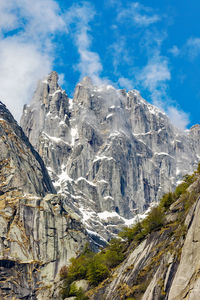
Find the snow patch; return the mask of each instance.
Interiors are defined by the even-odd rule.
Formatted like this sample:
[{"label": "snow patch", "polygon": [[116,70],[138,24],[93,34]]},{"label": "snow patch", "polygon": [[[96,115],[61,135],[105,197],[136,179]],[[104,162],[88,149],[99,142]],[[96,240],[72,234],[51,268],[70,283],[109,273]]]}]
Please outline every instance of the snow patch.
[{"label": "snow patch", "polygon": [[63,165],[61,167],[61,172],[58,176],[58,180],[56,182],[55,180],[54,186],[56,187],[60,187],[62,183],[65,183],[67,181],[71,181],[72,183],[73,179],[72,178],[68,176],[66,169],[66,167],[67,166]]},{"label": "snow patch", "polygon": [[69,98],[68,97],[69,103],[69,109],[71,110],[73,106],[73,99]]},{"label": "snow patch", "polygon": [[99,218],[102,220],[108,220],[108,218],[115,218],[113,217],[121,218],[119,214],[117,212],[113,212],[106,211],[99,213],[98,214]]},{"label": "snow patch", "polygon": [[105,119],[108,119],[112,117],[114,115],[111,113],[105,117],[107,118]]},{"label": "snow patch", "polygon": [[101,160],[105,160],[103,159],[108,160],[114,160],[114,158],[113,157],[101,156],[95,156],[95,159],[92,161],[95,162]]},{"label": "snow patch", "polygon": [[105,196],[104,199],[106,200],[113,199],[113,197],[109,196]]},{"label": "snow patch", "polygon": [[76,181],[77,184],[78,182],[83,180],[89,184],[89,185],[96,186],[96,184],[92,183],[94,182],[89,181],[85,178],[83,177],[79,177]]},{"label": "snow patch", "polygon": [[48,83],[47,79],[46,79],[41,82],[47,84],[48,84]]},{"label": "snow patch", "polygon": [[55,93],[49,94],[49,96],[54,97],[57,93],[61,93],[62,92],[61,89],[59,89],[54,92]]},{"label": "snow patch", "polygon": [[75,128],[71,128],[71,139],[72,137],[71,141],[71,145],[74,146],[75,142],[75,141],[78,137],[78,131],[76,126]]},{"label": "snow patch", "polygon": [[62,139],[57,137],[55,137],[49,136],[47,133],[43,132],[45,138],[50,140],[56,143],[61,143],[61,142],[68,145],[69,144]]}]

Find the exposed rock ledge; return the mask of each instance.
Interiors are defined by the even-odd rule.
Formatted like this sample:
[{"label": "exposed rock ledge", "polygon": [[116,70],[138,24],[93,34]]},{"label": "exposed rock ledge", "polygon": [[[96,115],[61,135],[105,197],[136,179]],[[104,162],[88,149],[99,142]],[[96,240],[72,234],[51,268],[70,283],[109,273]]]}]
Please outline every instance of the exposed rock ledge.
[{"label": "exposed rock ledge", "polygon": [[24,196],[17,191],[13,191],[0,196],[0,292],[0,296],[4,299],[34,299],[56,299],[53,284],[56,277],[61,267],[67,263],[72,256],[75,256],[83,250],[84,245],[87,241],[85,233],[76,215],[69,213],[69,209],[62,201],[62,197],[55,195],[48,195],[43,198],[28,195]]}]

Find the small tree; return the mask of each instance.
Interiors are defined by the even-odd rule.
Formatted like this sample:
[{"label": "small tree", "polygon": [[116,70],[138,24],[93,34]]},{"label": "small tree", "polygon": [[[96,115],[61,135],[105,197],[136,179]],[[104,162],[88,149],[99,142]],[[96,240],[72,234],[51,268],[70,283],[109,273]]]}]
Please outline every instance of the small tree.
[{"label": "small tree", "polygon": [[162,227],[164,220],[164,216],[162,211],[160,207],[153,207],[151,211],[147,217],[143,220],[142,225],[144,229],[146,234],[147,234],[151,232],[160,228],[161,227]]},{"label": "small tree", "polygon": [[109,271],[108,267],[99,260],[97,256],[91,261],[91,262],[88,267],[87,276],[87,278],[91,284],[96,286],[99,283],[105,279],[109,276]]}]

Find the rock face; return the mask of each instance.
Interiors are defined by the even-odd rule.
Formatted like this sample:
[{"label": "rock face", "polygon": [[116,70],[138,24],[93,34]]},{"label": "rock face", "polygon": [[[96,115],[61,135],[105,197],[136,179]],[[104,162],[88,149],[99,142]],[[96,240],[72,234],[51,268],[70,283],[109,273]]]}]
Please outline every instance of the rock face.
[{"label": "rock face", "polygon": [[80,216],[91,231],[99,232],[107,239],[110,231],[116,232],[116,228],[112,224],[124,224],[124,218],[130,219],[135,216],[134,210],[138,209],[140,213],[145,211],[152,203],[159,200],[163,193],[172,190],[185,173],[191,173],[196,166],[200,156],[200,125],[193,126],[189,131],[183,132],[173,127],[166,115],[145,101],[136,90],[128,92],[124,90],[117,90],[110,86],[94,86],[89,78],[85,78],[76,87],[73,101],[67,97],[66,93],[58,86],[56,73],[52,72],[45,80],[40,82],[30,105],[24,107],[21,124],[26,134],[43,159],[49,171],[55,187],[59,191],[71,197],[70,203]]},{"label": "rock face", "polygon": [[9,112],[4,105],[0,101],[0,157],[1,165],[0,174],[1,178],[0,185],[0,193],[2,194],[8,191],[15,189],[25,192],[34,193],[39,195],[43,195],[47,193],[56,193],[43,162],[41,158],[29,142],[22,130]]},{"label": "rock face", "polygon": [[[132,243],[127,252],[127,257],[118,267],[114,269],[110,276],[107,280],[94,290],[88,292],[89,299],[94,300],[106,300],[110,299],[114,300],[129,299],[156,300],[181,300],[185,299],[190,300],[198,300],[200,293],[199,270],[200,252],[199,254],[200,244],[199,245],[200,237],[200,200],[199,196],[200,190],[200,177],[194,184],[190,186],[188,193],[178,199],[170,208],[166,215],[166,222],[162,228],[148,235],[148,237],[136,247]],[[196,200],[183,218],[185,195],[190,202],[192,198]]]},{"label": "rock face", "polygon": [[56,195],[47,171],[41,158],[31,145],[23,132],[4,105],[0,101],[0,299],[56,299],[53,283],[61,267],[67,263],[71,257],[76,255],[81,252],[85,244],[88,240],[86,233],[80,222],[79,217],[70,210],[66,203],[67,199],[61,195]]}]

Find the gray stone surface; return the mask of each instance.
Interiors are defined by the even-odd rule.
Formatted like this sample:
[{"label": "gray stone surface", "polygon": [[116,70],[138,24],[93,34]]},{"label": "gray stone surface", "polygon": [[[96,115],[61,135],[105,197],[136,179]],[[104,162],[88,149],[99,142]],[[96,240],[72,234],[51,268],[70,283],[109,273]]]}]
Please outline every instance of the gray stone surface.
[{"label": "gray stone surface", "polygon": [[124,224],[124,218],[133,218],[135,214],[133,209],[138,208],[140,213],[144,212],[152,202],[157,202],[165,192],[172,190],[185,173],[190,173],[196,168],[200,155],[200,125],[193,126],[190,131],[181,131],[173,127],[166,115],[144,100],[136,89],[127,93],[125,90],[117,90],[110,86],[94,86],[89,78],[84,78],[82,82],[78,84],[75,90],[73,101],[68,98],[65,92],[58,86],[56,73],[52,72],[45,80],[40,82],[30,105],[25,107],[21,122],[22,127],[32,143],[40,153],[49,171],[57,191],[64,193],[71,198],[70,203],[71,207],[82,217],[83,221],[91,231],[99,232],[105,239],[109,238],[111,231],[115,233],[117,227],[105,225],[105,220],[99,217],[99,213],[106,211],[119,213],[116,220],[116,216],[109,221],[111,225],[120,223]]},{"label": "gray stone surface", "polygon": [[83,249],[88,240],[86,232],[81,223],[79,216],[74,213],[67,205],[66,197],[56,194],[44,164],[39,154],[35,151],[22,131],[4,105],[0,101],[0,299],[59,299],[58,293],[58,289],[55,289],[55,281],[62,266],[68,264],[71,257],[77,256]]},{"label": "gray stone surface", "polygon": [[29,142],[22,130],[9,112],[4,105],[0,101],[0,160],[1,164],[0,173],[0,192],[3,193],[15,189],[20,190],[24,192],[34,193],[40,195],[44,195],[49,192],[54,194],[55,190],[52,184],[45,166],[41,158]]},{"label": "gray stone surface", "polygon": [[[181,300],[185,299],[194,300],[198,300],[200,293],[199,267],[200,257],[199,245],[200,237],[200,200],[199,196],[200,186],[200,177],[189,189],[190,193],[195,193],[197,201],[189,210],[185,220],[185,237],[183,237],[167,233],[167,226],[164,230],[153,232],[142,242],[135,248],[131,245],[126,259],[116,268],[112,272],[108,281],[100,285],[95,291],[90,293],[92,300],[110,299],[115,300],[125,299],[132,295],[134,299],[151,300]],[[177,205],[177,209],[181,214],[180,198],[173,206]],[[176,212],[170,209],[166,214],[172,217]],[[168,229],[177,222],[168,224]],[[139,294],[132,294],[138,289]],[[179,223],[179,230],[183,230],[180,225]]]}]

